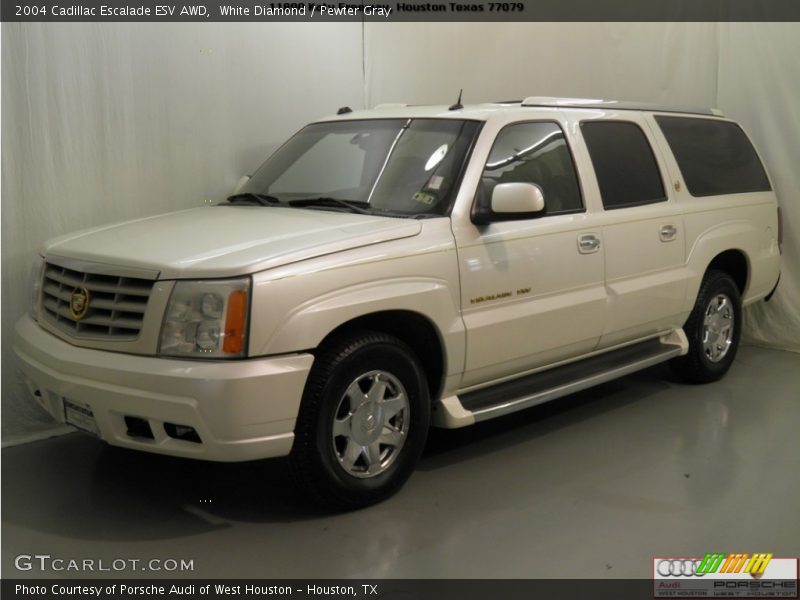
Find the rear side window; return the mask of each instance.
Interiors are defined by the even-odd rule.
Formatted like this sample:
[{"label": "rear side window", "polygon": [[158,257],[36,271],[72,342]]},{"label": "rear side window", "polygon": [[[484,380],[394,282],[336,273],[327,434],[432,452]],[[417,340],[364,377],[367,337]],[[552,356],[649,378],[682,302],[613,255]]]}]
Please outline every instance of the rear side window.
[{"label": "rear side window", "polygon": [[630,122],[605,121],[581,122],[581,129],[592,161],[599,186],[603,204],[605,209],[614,209],[653,203],[666,200],[663,184],[656,161],[648,141],[639,126]]},{"label": "rear side window", "polygon": [[771,190],[764,168],[747,136],[737,124],[718,120],[664,116],[655,117],[675,157],[688,189],[693,196],[704,196],[765,191]]}]

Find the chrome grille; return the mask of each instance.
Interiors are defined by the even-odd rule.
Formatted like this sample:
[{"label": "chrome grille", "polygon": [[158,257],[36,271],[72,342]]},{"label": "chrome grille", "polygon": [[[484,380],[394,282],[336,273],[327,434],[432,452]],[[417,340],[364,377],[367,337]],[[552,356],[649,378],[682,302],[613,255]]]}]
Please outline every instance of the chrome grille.
[{"label": "chrome grille", "polygon": [[[142,327],[148,301],[154,284],[152,280],[86,273],[48,263],[45,269],[42,287],[42,314],[59,329],[71,335],[96,339],[127,340],[137,338]],[[71,314],[70,304],[73,293],[84,287],[88,293],[88,308],[82,318],[77,319]]]}]

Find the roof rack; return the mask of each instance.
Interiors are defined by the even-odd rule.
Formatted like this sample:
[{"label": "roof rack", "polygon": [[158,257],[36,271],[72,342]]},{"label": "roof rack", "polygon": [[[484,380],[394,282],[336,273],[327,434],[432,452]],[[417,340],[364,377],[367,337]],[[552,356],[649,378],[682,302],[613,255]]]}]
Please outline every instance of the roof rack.
[{"label": "roof rack", "polygon": [[521,107],[550,107],[573,108],[608,108],[618,110],[641,110],[657,112],[683,113],[723,117],[723,112],[716,108],[682,107],[633,102],[623,102],[614,100],[576,98],[567,98],[536,96],[531,96],[521,101]]}]

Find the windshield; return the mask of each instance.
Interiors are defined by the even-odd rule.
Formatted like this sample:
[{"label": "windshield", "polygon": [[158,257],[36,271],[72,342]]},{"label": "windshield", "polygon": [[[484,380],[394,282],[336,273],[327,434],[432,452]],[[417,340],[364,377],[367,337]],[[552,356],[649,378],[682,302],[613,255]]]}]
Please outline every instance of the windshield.
[{"label": "windshield", "polygon": [[450,119],[387,119],[383,120],[353,120],[312,124],[301,130],[264,163],[234,198],[251,198],[265,205],[271,204],[405,216],[445,215],[450,210],[451,198],[469,149],[480,127],[479,122]]}]

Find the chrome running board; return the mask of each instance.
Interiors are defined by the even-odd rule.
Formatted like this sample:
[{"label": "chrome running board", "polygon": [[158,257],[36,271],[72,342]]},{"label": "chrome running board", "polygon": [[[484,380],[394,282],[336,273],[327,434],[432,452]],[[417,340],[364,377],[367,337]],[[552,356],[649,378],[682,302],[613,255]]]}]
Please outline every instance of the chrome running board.
[{"label": "chrome running board", "polygon": [[441,414],[437,415],[436,424],[443,427],[455,428],[513,413],[577,392],[649,367],[686,353],[688,349],[688,341],[682,329],[678,329],[664,336],[630,345],[492,386],[443,399],[437,408]]}]

